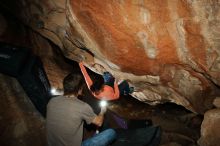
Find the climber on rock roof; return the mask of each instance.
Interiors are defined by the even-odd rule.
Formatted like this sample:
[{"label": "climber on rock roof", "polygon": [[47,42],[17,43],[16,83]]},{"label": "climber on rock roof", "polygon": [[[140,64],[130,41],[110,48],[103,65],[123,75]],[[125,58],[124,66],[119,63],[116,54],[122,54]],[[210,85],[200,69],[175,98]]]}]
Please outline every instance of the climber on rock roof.
[{"label": "climber on rock roof", "polygon": [[119,98],[121,94],[122,95],[127,95],[132,93],[133,91],[133,87],[129,87],[129,85],[127,81],[123,81],[118,85],[116,82],[114,77],[108,72],[104,72],[104,73],[103,77],[100,78],[93,81],[92,80],[87,72],[85,67],[84,66],[82,62],[80,62],[79,65],[86,82],[87,85],[90,90],[95,97],[102,100],[115,100]]}]

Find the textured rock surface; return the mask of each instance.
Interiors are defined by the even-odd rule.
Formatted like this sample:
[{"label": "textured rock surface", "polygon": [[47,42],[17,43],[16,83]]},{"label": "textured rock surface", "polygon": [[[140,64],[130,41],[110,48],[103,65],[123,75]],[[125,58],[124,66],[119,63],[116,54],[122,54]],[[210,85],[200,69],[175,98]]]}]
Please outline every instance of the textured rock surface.
[{"label": "textured rock surface", "polygon": [[219,126],[220,118],[220,110],[219,108],[217,109],[210,110],[205,113],[203,123],[202,121],[201,132],[201,137],[199,141],[199,145],[202,146],[219,146],[220,132],[220,124]]},{"label": "textured rock surface", "polygon": [[[133,96],[142,101],[153,104],[170,101],[181,105],[189,109],[194,112],[202,113],[207,109],[212,108],[212,101],[215,96],[219,95],[219,92],[215,85],[220,85],[219,51],[220,23],[220,3],[218,0],[198,1],[189,1],[169,0],[163,1],[159,0],[153,1],[138,1],[134,0],[126,1],[121,0],[119,1],[77,0],[63,1],[58,0],[36,1],[23,0],[22,2],[17,2],[16,9],[22,9],[18,15],[22,21],[52,41],[60,47],[65,55],[73,60],[77,60],[82,57],[86,59],[87,65],[92,69],[99,72],[100,66],[114,74],[117,79],[130,79],[130,83],[136,87],[137,93]],[[88,48],[90,53],[81,49],[79,48]]]},{"label": "textured rock surface", "polygon": [[[133,96],[143,102],[151,104],[155,104],[167,102],[173,102],[182,106],[194,112],[203,113],[208,109],[212,108],[213,99],[220,96],[219,90],[220,82],[220,38],[220,0],[157,0],[153,1],[135,0],[118,0],[112,1],[102,0],[23,0],[1,0],[0,4],[0,8],[8,10],[8,15],[14,14],[19,20],[57,45],[58,46],[54,46],[44,38],[12,21],[8,21],[4,15],[0,15],[0,40],[28,47],[33,49],[34,53],[40,55],[42,59],[52,86],[62,88],[61,82],[63,78],[72,68],[65,64],[63,60],[59,60],[61,52],[53,50],[60,48],[65,56],[73,60],[78,61],[83,58],[87,66],[96,72],[101,73],[105,70],[111,71],[117,79],[129,79],[130,84],[134,85],[136,91]],[[164,127],[172,128],[173,124],[179,123],[174,120],[170,127],[169,122],[165,122]],[[23,121],[19,123],[18,129],[27,129]],[[133,110],[130,114],[139,115],[138,111]],[[163,122],[161,119],[153,118],[154,123],[158,121]],[[16,135],[20,135],[20,130],[15,130]],[[182,131],[190,133],[187,128]],[[181,135],[179,138],[185,139]],[[192,135],[187,135],[186,139]],[[206,143],[206,139],[202,142]]]},{"label": "textured rock surface", "polygon": [[1,104],[0,113],[0,127],[1,135],[0,142],[2,146],[31,146],[29,145],[36,146],[42,146],[46,145],[46,140],[45,129],[44,125],[45,121],[36,110],[33,105],[30,101],[17,81],[13,78],[0,74],[0,93],[1,97],[0,100]]},{"label": "textured rock surface", "polygon": [[[9,77],[5,75],[0,74],[0,96],[1,94],[0,103],[1,103],[0,110],[0,129],[1,133],[0,144],[2,146],[46,146],[45,123],[44,119],[37,111],[26,95],[24,91],[20,85],[15,78]],[[5,13],[0,13],[0,41],[15,45],[22,46],[26,47],[32,50],[34,54],[40,56],[44,66],[52,87],[58,88],[62,88],[62,81],[64,77],[72,70],[72,67],[65,62],[62,55],[59,51],[54,51],[58,49],[47,40],[38,34],[34,32],[20,23],[11,15],[4,12]]]},{"label": "textured rock surface", "polygon": [[216,100],[213,101],[213,105],[217,108],[220,108],[220,98],[218,97],[214,99]]},{"label": "textured rock surface", "polygon": [[[16,7],[11,7],[11,11],[23,8],[17,14],[22,21],[58,45],[66,56],[74,60],[84,57],[88,66],[95,71],[99,72],[100,66],[113,73],[116,78],[121,79],[129,79],[131,84],[136,87],[137,92],[134,96],[141,101],[153,104],[164,102],[174,102],[187,108],[194,112],[202,113],[206,110],[212,107],[212,101],[214,97],[219,95],[219,90],[215,85],[220,85],[220,60],[219,56],[220,18],[220,2],[217,0],[197,1],[167,0],[145,1],[131,0],[127,1],[121,0],[116,1],[82,0],[69,0],[65,1],[57,0],[37,1],[23,0],[15,3]],[[88,48],[89,52],[79,48]],[[8,0],[5,4],[9,3]]]},{"label": "textured rock surface", "polygon": [[63,88],[62,81],[63,79],[73,68],[65,62],[64,58],[58,47],[49,42],[49,41],[37,33],[34,32],[27,27],[26,27],[21,23],[14,17],[12,15],[5,13],[8,11],[1,13],[0,14],[0,26],[0,41],[8,43],[13,45],[22,46],[32,50],[33,54],[34,54],[40,57],[42,61],[45,68],[45,70],[49,79],[51,86],[56,88],[61,89]]},{"label": "textured rock surface", "polygon": [[[220,33],[217,26],[219,22],[219,5],[218,1],[180,1],[176,0],[172,1],[125,1],[96,1],[94,0],[92,4],[91,1],[70,1],[69,10],[72,14],[69,20],[75,20],[78,24],[69,21],[75,28],[79,29],[78,25],[82,26],[80,31],[84,30],[85,34],[81,33],[84,45],[91,50],[99,60],[109,67],[116,77],[130,79],[134,86],[144,95],[143,98],[135,97],[145,102],[154,103],[166,101],[171,101],[180,104],[193,111],[202,112],[207,108],[211,108],[210,101],[206,100],[208,98],[210,99],[216,92],[212,82],[219,84],[219,68],[213,64],[218,64],[218,59],[208,58],[214,54],[219,54],[219,42],[215,39],[219,37]],[[90,42],[86,40],[86,36],[90,38]],[[126,76],[122,73],[127,73]]]},{"label": "textured rock surface", "polygon": [[126,119],[146,119],[151,120],[154,125],[159,125],[162,129],[162,136],[161,145],[169,145],[169,143],[173,142],[183,146],[196,145],[196,143],[200,136],[200,129],[201,123],[203,118],[193,113],[190,113],[182,107],[174,104],[167,104],[152,106],[150,106],[134,99],[130,97],[131,98],[125,97],[127,98],[122,98],[112,104],[109,105],[109,108],[114,112]]}]

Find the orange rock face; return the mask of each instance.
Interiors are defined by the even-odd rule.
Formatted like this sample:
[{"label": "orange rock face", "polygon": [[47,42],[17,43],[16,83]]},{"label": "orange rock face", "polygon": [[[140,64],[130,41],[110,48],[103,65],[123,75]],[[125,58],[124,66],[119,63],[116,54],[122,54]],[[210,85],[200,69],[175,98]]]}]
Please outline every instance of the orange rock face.
[{"label": "orange rock face", "polygon": [[[157,87],[152,87],[146,86],[140,87],[145,96],[142,98],[137,94],[136,98],[143,100],[152,98],[149,92],[157,92],[159,100],[165,98],[161,96],[167,96],[168,100],[174,101],[172,95],[168,95],[163,91],[158,86],[166,86],[167,90],[183,97],[178,99],[174,99],[176,103],[179,103],[192,110],[199,112],[203,112],[201,105],[207,106],[206,108],[211,107],[210,102],[204,98],[212,98],[214,88],[211,82],[214,82],[219,85],[218,75],[210,70],[213,63],[218,61],[207,57],[219,49],[209,43],[212,40],[214,44],[218,44],[211,35],[212,32],[206,32],[211,29],[213,20],[219,24],[219,12],[215,8],[220,6],[217,1],[198,2],[180,1],[176,0],[172,1],[164,1],[160,0],[152,1],[103,1],[93,0],[92,2],[88,0],[83,1],[70,1],[72,12],[80,25],[90,38],[97,44],[102,55],[102,61],[107,60],[116,65],[120,72],[125,72],[139,76],[143,75],[160,76],[160,82]],[[207,18],[207,14],[210,17],[215,17],[215,20]],[[211,9],[215,9],[214,13],[210,13]],[[134,85],[141,86],[138,82]],[[198,103],[198,98],[202,99]],[[150,91],[145,88],[151,88]],[[208,8],[209,12],[205,12]],[[142,90],[148,90],[145,92]]]},{"label": "orange rock face", "polygon": [[99,46],[101,52],[105,58],[120,67],[121,71],[132,73],[138,75],[143,75],[150,74],[159,75],[162,70],[163,65],[169,63],[179,63],[176,50],[175,42],[167,30],[166,23],[170,21],[169,11],[167,3],[162,2],[140,2],[130,1],[126,2],[120,1],[114,1],[110,3],[107,1],[99,1],[97,0],[92,2],[90,1],[71,1],[72,10],[79,22],[85,30]]}]

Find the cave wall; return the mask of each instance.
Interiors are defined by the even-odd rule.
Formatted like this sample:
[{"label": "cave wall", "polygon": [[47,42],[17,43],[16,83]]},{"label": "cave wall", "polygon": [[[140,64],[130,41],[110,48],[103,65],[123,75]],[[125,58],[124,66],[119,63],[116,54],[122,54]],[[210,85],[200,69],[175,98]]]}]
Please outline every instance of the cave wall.
[{"label": "cave wall", "polygon": [[16,79],[13,78],[5,75],[0,74],[0,96],[1,96],[0,100],[1,104],[0,113],[0,129],[1,133],[0,144],[3,146],[42,146],[46,145],[45,125],[45,121],[39,113],[38,113],[33,105]]},{"label": "cave wall", "polygon": [[[1,102],[0,111],[0,129],[1,133],[0,144],[2,146],[46,146],[45,120],[32,103],[21,86],[15,78],[6,75],[0,74],[0,104]],[[43,64],[49,80],[52,87],[59,89],[64,88],[62,83],[63,79],[69,72],[73,70],[72,66],[66,63],[64,58],[56,46],[46,39],[26,26],[10,13],[1,8],[0,13],[0,41],[13,45],[27,48],[31,50],[33,54],[39,56]]]},{"label": "cave wall", "polygon": [[[9,0],[2,0],[0,3],[1,12],[3,9],[8,12],[0,15],[0,40],[18,45],[27,47],[32,49],[34,53],[40,56],[43,61],[51,85],[62,90],[62,79],[73,67],[64,63],[60,51],[53,51],[60,48],[63,54],[70,59],[77,61],[84,60],[85,65],[95,72],[100,73],[106,70],[110,72],[118,79],[127,79],[132,86],[134,86],[136,91],[133,96],[139,100],[153,105],[166,102],[172,102],[181,105],[195,113],[205,113],[205,119],[202,125],[200,145],[218,145],[218,117],[219,109],[207,110],[213,108],[213,98],[219,98],[220,74],[220,60],[219,56],[220,38],[220,0],[157,0],[153,1],[135,0],[116,0],[112,1],[84,0],[19,0],[15,1]],[[0,76],[4,82],[0,85],[11,92],[16,89],[6,87],[9,80],[14,83],[14,80],[4,76]],[[5,120],[1,123],[1,128],[5,130],[2,123],[7,123],[7,120],[16,121],[18,118],[13,119],[11,115],[14,111],[7,107],[8,112]],[[23,122],[26,117],[22,119],[16,123],[22,127],[30,127],[27,122]],[[11,96],[7,94],[2,102],[7,103],[7,99],[11,97],[15,98],[15,95]],[[13,114],[21,116],[23,111],[22,108]],[[20,134],[25,137],[27,130]],[[215,135],[212,135],[212,129],[215,129]],[[13,106],[18,106],[16,99]],[[38,125],[33,124],[32,126],[37,129]],[[12,136],[14,131],[11,125]],[[16,88],[20,89],[19,84]],[[51,44],[52,41],[56,46]],[[1,112],[3,115],[3,108]]]},{"label": "cave wall", "polygon": [[194,112],[199,113],[203,113],[208,109],[212,108],[212,100],[219,95],[220,76],[219,59],[220,14],[219,10],[220,4],[219,0],[196,1],[186,0],[167,0],[145,1],[131,0],[127,1],[121,0],[115,1],[83,0],[68,0],[64,1],[58,0],[49,0],[45,1],[39,0],[22,0],[10,5],[8,1],[2,2],[6,6],[23,22],[59,46],[66,57],[76,61],[83,60],[88,67],[96,72],[101,73],[106,70],[110,71],[117,79],[129,79],[130,84],[134,86],[136,91],[133,96],[142,101],[151,104],[156,104],[166,102],[172,102],[181,105]]},{"label": "cave wall", "polygon": [[68,63],[66,61],[63,55],[60,51],[59,47],[55,45],[48,40],[26,26],[18,19],[6,9],[2,9],[0,12],[0,41],[3,42],[16,46],[23,47],[30,49],[33,54],[39,56],[41,60],[42,61],[49,80],[52,87],[59,89],[63,89],[63,85],[62,83],[63,79],[69,72],[73,70],[73,67]]},{"label": "cave wall", "polygon": [[215,108],[208,111],[204,114],[204,119],[201,126],[201,136],[199,140],[198,139],[198,144],[201,146],[217,146],[219,145],[220,133],[219,135],[220,127],[219,123],[220,121],[220,99],[219,97],[215,99],[213,103],[215,107]]}]

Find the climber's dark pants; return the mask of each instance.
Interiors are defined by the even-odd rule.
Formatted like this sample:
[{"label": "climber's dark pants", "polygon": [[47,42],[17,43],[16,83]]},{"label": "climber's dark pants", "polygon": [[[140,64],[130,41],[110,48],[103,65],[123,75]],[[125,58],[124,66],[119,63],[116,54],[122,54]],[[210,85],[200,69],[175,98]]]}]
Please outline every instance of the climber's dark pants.
[{"label": "climber's dark pants", "polygon": [[130,92],[130,90],[128,82],[124,80],[123,82],[122,82],[118,85],[119,89],[120,95],[128,95]]}]

